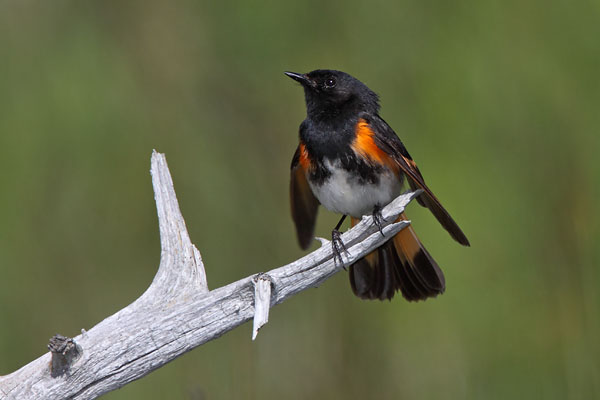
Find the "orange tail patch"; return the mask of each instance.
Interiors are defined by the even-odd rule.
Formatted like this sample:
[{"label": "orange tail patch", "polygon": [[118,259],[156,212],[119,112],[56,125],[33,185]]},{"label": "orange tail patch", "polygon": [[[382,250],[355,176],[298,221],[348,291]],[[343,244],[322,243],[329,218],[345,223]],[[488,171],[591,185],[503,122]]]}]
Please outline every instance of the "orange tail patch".
[{"label": "orange tail patch", "polygon": [[[353,264],[349,269],[350,281],[353,292],[359,297],[365,299],[391,299],[396,291],[400,290],[404,298],[410,301],[424,300],[430,297],[434,297],[444,292],[445,288],[445,281],[442,271],[421,243],[412,227],[408,226],[402,230],[386,243]],[[407,219],[403,212],[395,222]],[[352,226],[356,225],[360,220],[351,218]]]}]

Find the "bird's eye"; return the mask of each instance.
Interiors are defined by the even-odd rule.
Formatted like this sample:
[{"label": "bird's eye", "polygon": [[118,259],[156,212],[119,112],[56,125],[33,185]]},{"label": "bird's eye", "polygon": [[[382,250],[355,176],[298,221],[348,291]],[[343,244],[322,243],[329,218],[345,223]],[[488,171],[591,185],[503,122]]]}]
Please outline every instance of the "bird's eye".
[{"label": "bird's eye", "polygon": [[336,82],[335,78],[331,77],[330,77],[326,79],[324,84],[326,88],[331,88],[335,87],[336,83]]}]

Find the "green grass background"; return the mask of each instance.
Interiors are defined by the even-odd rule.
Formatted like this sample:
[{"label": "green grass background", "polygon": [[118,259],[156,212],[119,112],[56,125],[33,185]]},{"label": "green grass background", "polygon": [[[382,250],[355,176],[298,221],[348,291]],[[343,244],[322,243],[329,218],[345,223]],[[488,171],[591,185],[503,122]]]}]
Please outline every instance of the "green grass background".
[{"label": "green grass background", "polygon": [[[0,1],[0,374],[7,374],[43,354],[52,334],[77,335],[133,301],[151,284],[161,253],[148,165],[152,148],[166,154],[191,237],[203,255],[211,289],[300,258],[288,209],[289,164],[297,142],[297,127],[305,115],[302,90],[281,73],[285,70],[304,72],[317,68],[337,68],[355,75],[382,96],[382,115],[402,138],[429,183],[472,241],[471,249],[454,243],[432,216],[413,203],[408,210],[418,233],[447,275],[447,293],[424,303],[359,301],[352,295],[345,272],[273,309],[270,321],[253,343],[249,323],[189,353],[144,378],[104,397],[108,399],[369,399],[588,399],[600,397],[599,201],[600,197],[600,4],[596,1],[357,1],[322,2],[236,1]],[[322,211],[316,231],[326,237],[338,217]]]}]

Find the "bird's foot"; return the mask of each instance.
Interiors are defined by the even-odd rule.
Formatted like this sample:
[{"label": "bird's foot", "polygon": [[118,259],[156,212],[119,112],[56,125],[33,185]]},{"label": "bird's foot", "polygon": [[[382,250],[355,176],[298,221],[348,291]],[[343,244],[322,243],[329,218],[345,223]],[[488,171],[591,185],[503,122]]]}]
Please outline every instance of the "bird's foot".
[{"label": "bird's foot", "polygon": [[373,219],[373,223],[376,225],[380,232],[382,236],[385,236],[383,232],[383,225],[386,221],[386,220],[383,216],[381,211],[382,209],[380,206],[376,205],[373,210],[373,214],[372,215]]},{"label": "bird's foot", "polygon": [[342,256],[344,252],[349,257],[349,253],[343,242],[341,238],[341,232],[335,228],[332,232],[332,247],[335,267],[341,266],[346,269]]}]

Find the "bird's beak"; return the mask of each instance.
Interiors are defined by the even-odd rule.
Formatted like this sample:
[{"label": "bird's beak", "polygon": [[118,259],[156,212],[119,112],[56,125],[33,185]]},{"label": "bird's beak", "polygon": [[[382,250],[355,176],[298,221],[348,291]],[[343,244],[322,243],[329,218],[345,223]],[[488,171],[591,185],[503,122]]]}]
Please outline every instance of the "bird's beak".
[{"label": "bird's beak", "polygon": [[297,81],[303,85],[305,85],[312,86],[312,82],[305,74],[301,74],[293,72],[288,72],[287,70],[284,74],[289,77]]}]

